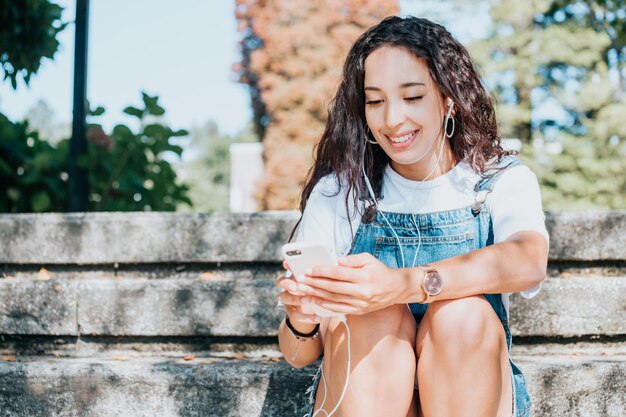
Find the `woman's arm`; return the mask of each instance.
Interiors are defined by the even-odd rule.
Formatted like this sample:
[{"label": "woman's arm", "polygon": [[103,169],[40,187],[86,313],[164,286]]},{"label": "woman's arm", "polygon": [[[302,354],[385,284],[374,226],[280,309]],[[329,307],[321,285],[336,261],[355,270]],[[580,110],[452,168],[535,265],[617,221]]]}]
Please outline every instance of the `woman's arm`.
[{"label": "woman's arm", "polygon": [[283,275],[277,279],[277,286],[283,290],[279,296],[279,300],[285,307],[287,317],[281,322],[278,332],[279,347],[285,358],[288,363],[297,368],[301,368],[306,366],[318,359],[322,352],[323,348],[319,329],[314,337],[307,338],[299,337],[287,326],[286,320],[288,316],[291,325],[295,331],[301,334],[308,334],[314,331],[321,320],[319,317],[302,313],[301,308],[301,300],[302,296],[298,295],[295,281],[291,278]]},{"label": "woman's arm", "polygon": [[[323,348],[319,331],[317,337],[309,339],[305,341],[298,340],[287,326],[284,319],[279,326],[278,336],[280,349],[288,363],[294,367],[298,368],[302,368],[316,361],[320,356]],[[315,326],[309,328],[307,333],[315,329]],[[298,326],[303,329],[303,326]]]},{"label": "woman's arm", "polygon": [[[340,259],[340,267],[324,266],[313,268],[298,289],[320,305],[334,311],[346,314],[361,314],[381,309],[393,304],[422,302],[426,299],[421,284],[425,272],[420,267],[397,269],[388,268],[370,254],[357,254]],[[477,294],[516,292],[531,289],[540,283],[544,278],[546,273],[548,246],[546,240],[539,232],[523,231],[512,235],[504,241],[472,252],[430,264],[438,270],[443,282],[443,291],[434,299],[455,299]]]},{"label": "woman's arm", "polygon": [[[443,281],[443,290],[435,299],[455,299],[477,294],[509,293],[525,291],[534,288],[544,280],[546,273],[548,250],[548,245],[544,237],[536,232],[525,231],[516,233],[504,241],[475,251],[431,264],[439,273]],[[423,270],[413,268],[407,271],[412,287],[416,285],[422,294],[421,285],[423,278]],[[414,294],[411,298],[417,298]]]}]

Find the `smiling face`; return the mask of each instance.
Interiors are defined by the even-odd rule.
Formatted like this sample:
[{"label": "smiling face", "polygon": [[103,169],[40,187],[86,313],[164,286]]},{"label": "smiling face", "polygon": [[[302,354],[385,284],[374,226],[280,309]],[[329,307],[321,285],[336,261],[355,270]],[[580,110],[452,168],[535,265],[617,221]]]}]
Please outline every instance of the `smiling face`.
[{"label": "smiling face", "polygon": [[[392,46],[382,46],[370,54],[365,61],[365,114],[367,123],[375,139],[390,158],[392,168],[401,175],[410,179],[423,180],[436,165],[444,136],[443,123],[447,108],[439,88],[431,77],[425,60],[417,57],[404,48]],[[449,171],[454,163],[449,143],[446,139],[443,143],[443,158],[433,177]]]}]

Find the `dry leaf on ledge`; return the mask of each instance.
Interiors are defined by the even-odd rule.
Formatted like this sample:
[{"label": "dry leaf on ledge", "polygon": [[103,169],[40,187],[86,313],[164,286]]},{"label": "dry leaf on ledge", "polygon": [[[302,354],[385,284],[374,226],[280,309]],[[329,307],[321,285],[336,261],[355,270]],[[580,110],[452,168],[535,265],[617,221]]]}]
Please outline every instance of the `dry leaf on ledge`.
[{"label": "dry leaf on ledge", "polygon": [[200,275],[198,278],[200,280],[210,280],[215,278],[215,273],[211,272],[205,272],[201,274]]},{"label": "dry leaf on ledge", "polygon": [[195,359],[196,358],[192,355],[188,355],[188,356],[183,357],[183,360],[187,361],[191,361]]},{"label": "dry leaf on ledge", "polygon": [[36,278],[37,280],[42,281],[46,281],[51,279],[51,274],[47,269],[43,268],[42,268],[38,271]]}]

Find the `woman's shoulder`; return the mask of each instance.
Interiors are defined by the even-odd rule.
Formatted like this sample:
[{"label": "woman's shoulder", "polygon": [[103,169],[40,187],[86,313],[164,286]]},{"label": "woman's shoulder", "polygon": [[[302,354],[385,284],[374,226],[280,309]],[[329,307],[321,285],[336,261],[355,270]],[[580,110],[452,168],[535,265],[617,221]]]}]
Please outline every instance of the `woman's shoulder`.
[{"label": "woman's shoulder", "polygon": [[507,155],[499,160],[488,163],[482,171],[478,173],[479,180],[475,187],[476,190],[488,190],[503,189],[502,183],[537,183],[537,177],[527,165],[516,155]]},{"label": "woman's shoulder", "polygon": [[349,184],[347,179],[334,173],[330,173],[322,177],[315,185],[309,198],[323,199],[328,200],[335,200],[340,199],[344,201],[349,188]]},{"label": "woman's shoulder", "polygon": [[339,193],[342,187],[338,177],[335,173],[331,173],[322,177],[316,184],[313,189],[312,194],[317,193],[326,196],[331,197]]}]

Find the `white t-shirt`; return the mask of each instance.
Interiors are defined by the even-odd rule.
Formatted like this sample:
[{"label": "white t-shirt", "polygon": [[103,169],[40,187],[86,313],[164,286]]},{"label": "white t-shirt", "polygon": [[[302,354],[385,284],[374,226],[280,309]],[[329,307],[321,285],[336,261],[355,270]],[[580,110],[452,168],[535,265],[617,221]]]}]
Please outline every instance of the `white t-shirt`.
[{"label": "white t-shirt", "polygon": [[[388,212],[422,214],[456,209],[470,206],[475,202],[476,194],[474,187],[481,177],[464,161],[460,161],[451,171],[430,181],[415,181],[404,178],[388,165],[385,170],[382,191],[383,198],[379,203],[379,209]],[[515,233],[522,231],[534,231],[540,233],[549,241],[537,178],[533,172],[525,165],[519,165],[504,171],[496,181],[492,191],[488,194],[485,202],[492,219],[494,231],[494,243],[502,242]],[[296,237],[296,241],[321,241],[326,243],[339,255],[346,255],[350,249],[353,238],[352,233],[356,233],[361,220],[362,206],[357,211],[353,205],[353,197],[349,198],[349,216],[346,212],[346,189],[339,190],[335,175],[331,174],[322,178],[314,188],[308,200]],[[522,296],[530,298],[539,293],[540,285],[530,290],[522,292]],[[503,294],[503,302],[508,314],[509,294]]]}]

